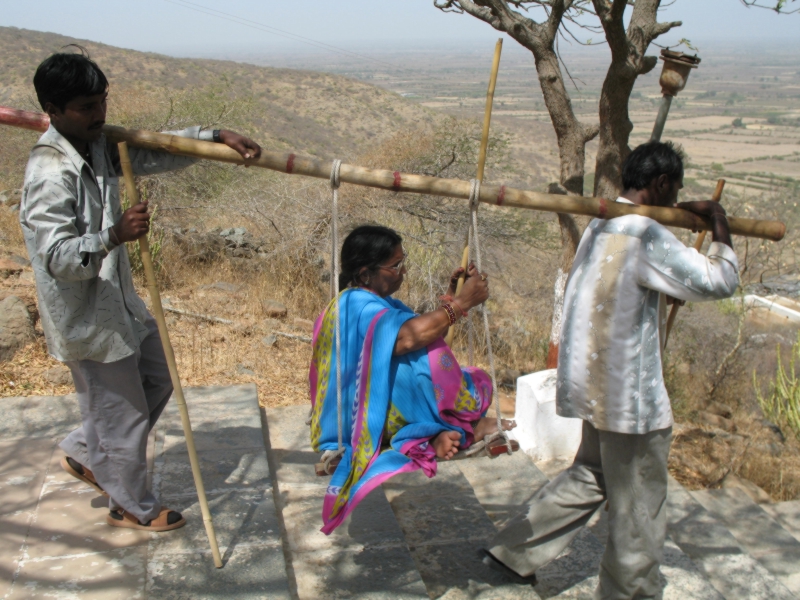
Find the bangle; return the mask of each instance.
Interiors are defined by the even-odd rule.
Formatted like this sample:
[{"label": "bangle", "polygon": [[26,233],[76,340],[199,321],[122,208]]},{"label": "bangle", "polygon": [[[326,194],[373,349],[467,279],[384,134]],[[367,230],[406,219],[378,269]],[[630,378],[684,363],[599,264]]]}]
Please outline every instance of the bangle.
[{"label": "bangle", "polygon": [[219,129],[215,129],[214,131],[213,129],[212,136],[213,142],[217,143],[221,143],[222,142]]},{"label": "bangle", "polygon": [[446,303],[441,305],[441,307],[447,314],[449,319],[449,323],[451,326],[455,324],[457,320],[457,317],[451,305]]},{"label": "bangle", "polygon": [[114,229],[114,226],[108,228],[110,241],[117,246],[121,245],[121,243]]},{"label": "bangle", "polygon": [[460,312],[462,317],[466,316],[467,314],[467,310],[466,312],[454,298],[451,303],[451,304],[456,306]]}]

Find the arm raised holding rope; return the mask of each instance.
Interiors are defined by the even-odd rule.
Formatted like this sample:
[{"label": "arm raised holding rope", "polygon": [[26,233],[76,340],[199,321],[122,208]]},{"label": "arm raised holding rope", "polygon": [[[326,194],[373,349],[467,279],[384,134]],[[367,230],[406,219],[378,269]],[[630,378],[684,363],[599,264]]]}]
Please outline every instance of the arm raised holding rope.
[{"label": "arm raised holding rope", "polygon": [[466,315],[469,310],[485,302],[489,298],[488,277],[484,274],[479,273],[474,264],[470,264],[467,270],[465,282],[460,293],[456,296],[453,282],[458,280],[464,270],[461,266],[454,272],[451,278],[451,285],[446,298],[453,298],[449,302],[445,302],[440,308],[418,316],[406,322],[400,329],[395,346],[394,355],[401,355],[418,350],[425,347],[437,339],[444,336],[457,319]]}]

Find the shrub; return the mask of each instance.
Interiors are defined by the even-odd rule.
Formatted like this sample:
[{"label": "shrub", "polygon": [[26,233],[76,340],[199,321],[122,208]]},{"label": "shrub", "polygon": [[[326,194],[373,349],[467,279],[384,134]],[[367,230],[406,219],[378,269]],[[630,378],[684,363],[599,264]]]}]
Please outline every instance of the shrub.
[{"label": "shrub", "polygon": [[777,349],[777,368],[774,380],[770,383],[769,392],[766,396],[762,396],[755,373],[753,379],[758,402],[767,417],[782,429],[789,428],[800,441],[800,380],[797,376],[795,369],[795,360],[800,354],[800,335],[792,347],[788,371],[783,365],[780,345]]}]

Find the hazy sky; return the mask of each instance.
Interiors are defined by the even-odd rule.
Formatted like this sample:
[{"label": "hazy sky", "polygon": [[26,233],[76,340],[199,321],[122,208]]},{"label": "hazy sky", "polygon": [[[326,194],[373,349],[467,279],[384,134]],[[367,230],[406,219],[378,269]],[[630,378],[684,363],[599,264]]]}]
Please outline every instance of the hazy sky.
[{"label": "hazy sky", "polygon": [[[444,45],[491,44],[498,34],[486,24],[466,15],[445,14],[434,8],[432,0],[256,0],[189,0],[194,9],[184,0],[26,0],[2,0],[0,25],[53,32],[127,48],[185,56],[211,56],[219,54],[273,52],[319,53],[320,49],[260,28],[255,28],[197,11],[203,6],[250,20],[257,27],[264,25],[318,41],[361,52]],[[683,20],[684,26],[658,40],[671,45],[685,37],[701,47],[703,43],[722,41],[774,42],[784,40],[797,42],[800,38],[800,14],[780,16],[770,11],[745,8],[739,0],[676,0],[661,13],[660,20]]]}]

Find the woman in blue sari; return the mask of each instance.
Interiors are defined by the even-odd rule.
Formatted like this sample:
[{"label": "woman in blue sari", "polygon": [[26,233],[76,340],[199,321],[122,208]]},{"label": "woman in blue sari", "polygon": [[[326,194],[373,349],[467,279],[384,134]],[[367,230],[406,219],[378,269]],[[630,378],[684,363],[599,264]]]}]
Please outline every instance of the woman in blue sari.
[{"label": "woman in blue sari", "polygon": [[[403,284],[406,256],[400,236],[388,227],[362,226],[353,230],[343,243],[341,254],[342,273],[339,280],[341,403],[341,433],[344,452],[327,489],[323,507],[323,532],[331,533],[370,491],[397,473],[421,469],[430,477],[436,474],[437,459],[450,460],[458,450],[497,436],[497,419],[484,417],[493,397],[491,380],[483,370],[473,367],[461,368],[442,337],[465,312],[487,300],[489,293],[487,276],[470,264],[462,291],[454,298],[455,283],[463,270],[453,272],[450,289],[439,309],[420,315],[390,296]],[[314,451],[336,451],[339,446],[339,420],[337,404],[335,333],[337,304],[333,300],[315,323],[310,379],[310,390],[312,406],[311,439]],[[503,429],[512,429],[513,421],[503,421]]]}]

